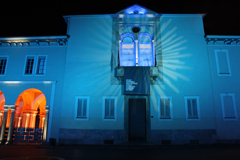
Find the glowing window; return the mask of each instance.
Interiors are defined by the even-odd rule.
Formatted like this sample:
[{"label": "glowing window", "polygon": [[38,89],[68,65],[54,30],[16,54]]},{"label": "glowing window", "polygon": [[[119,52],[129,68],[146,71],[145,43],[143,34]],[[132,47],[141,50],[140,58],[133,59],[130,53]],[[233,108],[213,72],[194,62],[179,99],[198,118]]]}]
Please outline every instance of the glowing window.
[{"label": "glowing window", "polygon": [[155,60],[153,51],[153,47],[152,38],[150,34],[146,33],[141,33],[140,35],[139,33],[138,40],[138,66],[154,66],[154,62]]},{"label": "glowing window", "polygon": [[34,66],[34,62],[35,56],[27,56],[25,65],[25,69],[24,74],[27,75],[32,75]]},{"label": "glowing window", "polygon": [[116,104],[117,97],[104,97],[103,100],[103,120],[116,120],[116,106],[117,102]]},{"label": "glowing window", "polygon": [[38,62],[37,63],[37,67],[36,74],[39,75],[44,75],[45,73],[46,61],[47,57],[45,56],[38,56],[37,60]]},{"label": "glowing window", "polygon": [[0,75],[5,75],[6,71],[7,61],[7,57],[0,57]]},{"label": "glowing window", "polygon": [[200,120],[199,105],[199,97],[197,96],[193,96],[189,97],[185,97],[185,103],[186,115],[186,119],[189,120]]},{"label": "glowing window", "polygon": [[159,98],[159,106],[158,104],[159,108],[159,119],[162,120],[168,120],[172,119],[172,109],[171,105],[172,105],[171,101],[171,97],[163,97]]},{"label": "glowing window", "polygon": [[88,96],[77,96],[76,99],[75,116],[75,120],[88,120],[89,118],[89,105],[90,97]]},{"label": "glowing window", "polygon": [[221,98],[221,102],[223,113],[223,119],[226,120],[237,120],[237,114],[235,100],[235,94],[233,93],[222,93],[220,94]]},{"label": "glowing window", "polygon": [[136,61],[135,46],[134,36],[130,33],[126,33],[121,36],[120,47],[120,66],[134,66],[136,65]]}]

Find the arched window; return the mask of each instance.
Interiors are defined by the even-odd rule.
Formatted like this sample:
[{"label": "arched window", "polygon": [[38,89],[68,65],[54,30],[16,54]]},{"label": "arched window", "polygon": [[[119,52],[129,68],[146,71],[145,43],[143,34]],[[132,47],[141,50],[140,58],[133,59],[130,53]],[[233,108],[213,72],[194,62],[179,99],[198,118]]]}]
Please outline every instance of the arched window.
[{"label": "arched window", "polygon": [[154,66],[154,56],[153,47],[152,36],[150,34],[146,33],[141,33],[140,35],[139,33],[138,40],[138,66]]},{"label": "arched window", "polygon": [[126,33],[121,36],[120,47],[120,66],[136,66],[136,62],[135,45],[135,39],[133,34],[129,33]]}]

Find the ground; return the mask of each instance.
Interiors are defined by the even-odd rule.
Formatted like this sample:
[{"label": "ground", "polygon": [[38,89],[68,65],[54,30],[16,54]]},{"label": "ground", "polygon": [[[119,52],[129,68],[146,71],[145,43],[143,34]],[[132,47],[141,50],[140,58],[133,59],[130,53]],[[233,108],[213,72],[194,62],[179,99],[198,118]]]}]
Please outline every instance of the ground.
[{"label": "ground", "polygon": [[40,156],[45,157],[45,156],[62,158],[66,160],[83,159],[137,159],[143,159],[147,160],[154,159],[185,159],[183,160],[192,159],[196,160],[199,159],[225,159],[240,159],[240,145],[217,145],[205,146],[201,145],[189,146],[131,146],[120,146],[106,145],[104,146],[0,146],[0,158],[21,157],[25,157]]}]

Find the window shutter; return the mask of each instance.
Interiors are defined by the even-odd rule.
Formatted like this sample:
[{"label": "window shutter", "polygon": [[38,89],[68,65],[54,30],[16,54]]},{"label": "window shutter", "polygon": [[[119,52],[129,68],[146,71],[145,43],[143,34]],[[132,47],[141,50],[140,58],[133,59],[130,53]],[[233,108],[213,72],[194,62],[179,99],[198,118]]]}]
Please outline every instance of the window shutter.
[{"label": "window shutter", "polygon": [[84,117],[88,116],[86,115],[87,105],[87,99],[83,99],[83,111],[82,116]]},{"label": "window shutter", "polygon": [[105,117],[103,118],[110,119],[114,119],[115,118],[114,113],[115,112],[114,109],[115,105],[114,107],[114,99],[105,99]]},{"label": "window shutter", "polygon": [[77,117],[81,117],[82,115],[82,99],[78,99],[78,104]]},{"label": "window shutter", "polygon": [[113,118],[114,118],[114,99],[111,99],[111,104],[110,117]]},{"label": "window shutter", "polygon": [[192,117],[191,103],[191,100],[189,99],[187,99],[188,113],[188,118],[191,117]]},{"label": "window shutter", "polygon": [[160,106],[161,118],[164,118],[164,99],[161,99],[160,102]]},{"label": "window shutter", "polygon": [[25,70],[25,74],[32,74],[34,62],[34,57],[32,56],[28,56],[30,57],[27,57],[26,67]]},{"label": "window shutter", "polygon": [[46,56],[40,56],[38,59],[38,65],[37,70],[37,74],[44,74],[45,72],[45,66],[46,60]]},{"label": "window shutter", "polygon": [[170,100],[169,99],[165,99],[165,106],[166,116],[165,114],[166,118],[170,118]]},{"label": "window shutter", "polygon": [[105,118],[108,118],[110,116],[109,113],[109,99],[105,99]]},{"label": "window shutter", "polygon": [[223,118],[235,118],[234,108],[233,104],[233,100],[232,96],[224,96],[223,99],[224,103],[225,117]]},{"label": "window shutter", "polygon": [[170,99],[168,98],[162,98],[164,99],[160,99],[160,115],[161,113],[160,118],[165,119],[170,119]]},{"label": "window shutter", "polygon": [[218,52],[217,55],[218,56],[219,74],[231,74],[229,73],[229,69],[228,65],[226,52]]},{"label": "window shutter", "polygon": [[198,117],[197,104],[197,100],[196,99],[192,99],[192,113],[194,114],[191,116],[197,118]]},{"label": "window shutter", "polygon": [[0,58],[0,74],[5,74],[5,71],[7,59],[5,58]]}]

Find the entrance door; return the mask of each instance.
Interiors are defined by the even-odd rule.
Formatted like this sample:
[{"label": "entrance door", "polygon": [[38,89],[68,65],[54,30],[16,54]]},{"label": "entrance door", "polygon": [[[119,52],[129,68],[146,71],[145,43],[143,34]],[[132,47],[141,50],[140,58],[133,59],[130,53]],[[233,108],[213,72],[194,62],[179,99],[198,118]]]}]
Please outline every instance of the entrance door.
[{"label": "entrance door", "polygon": [[129,141],[145,141],[146,139],[146,100],[144,99],[129,99]]}]

